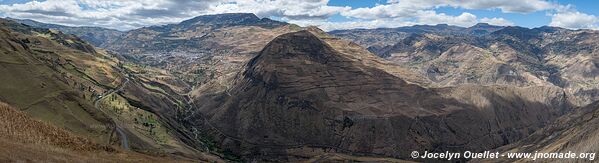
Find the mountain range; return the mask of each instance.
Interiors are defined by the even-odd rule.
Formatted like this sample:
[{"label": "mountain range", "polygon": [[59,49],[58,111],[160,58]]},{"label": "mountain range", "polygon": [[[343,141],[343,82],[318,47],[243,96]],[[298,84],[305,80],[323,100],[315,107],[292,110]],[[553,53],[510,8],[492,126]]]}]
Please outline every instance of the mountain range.
[{"label": "mountain range", "polygon": [[[124,151],[145,159],[179,159],[183,161],[236,161],[240,162],[341,161],[391,162],[431,160],[412,159],[411,151],[452,152],[496,150],[500,151],[573,150],[588,152],[595,149],[581,147],[593,141],[593,122],[599,98],[599,79],[598,32],[593,30],[572,30],[554,27],[525,28],[512,26],[496,26],[482,23],[468,28],[446,25],[420,25],[395,28],[342,30],[325,32],[315,27],[304,27],[243,13],[199,16],[179,23],[122,31],[93,27],[73,27],[36,22],[31,20],[0,19],[0,56],[0,71],[3,75],[0,100],[27,113],[34,118],[98,144]],[[474,160],[508,162],[514,160]]]},{"label": "mountain range", "polygon": [[10,20],[27,25],[40,28],[50,29],[54,29],[62,32],[66,34],[70,34],[75,35],[80,38],[86,41],[92,45],[98,47],[104,47],[103,43],[104,44],[122,36],[124,32],[119,31],[117,30],[98,27],[74,27],[61,25],[44,23],[35,21],[30,19],[21,19],[7,18],[7,20]]},{"label": "mountain range", "polygon": [[[428,33],[413,32],[408,34],[404,28],[393,29],[407,35],[403,38],[385,41],[377,36],[380,30],[358,30],[366,34],[353,36],[347,34],[356,33],[352,31],[336,31],[330,32],[337,36],[358,42],[375,54],[386,59],[410,68],[431,80],[433,87],[440,87],[455,86],[465,84],[535,86],[541,85],[562,87],[572,97],[571,102],[579,106],[583,106],[599,99],[597,92],[599,84],[595,82],[598,78],[599,64],[597,57],[598,44],[592,41],[599,37],[599,32],[592,30],[570,30],[554,27],[542,27],[531,29],[519,27],[498,27],[479,24],[469,28],[434,26],[429,27],[437,30]],[[478,31],[473,28],[487,28],[488,34],[461,34],[457,31]],[[384,46],[374,45],[362,40],[379,40]],[[459,30],[446,34],[438,31],[451,30]]]}]

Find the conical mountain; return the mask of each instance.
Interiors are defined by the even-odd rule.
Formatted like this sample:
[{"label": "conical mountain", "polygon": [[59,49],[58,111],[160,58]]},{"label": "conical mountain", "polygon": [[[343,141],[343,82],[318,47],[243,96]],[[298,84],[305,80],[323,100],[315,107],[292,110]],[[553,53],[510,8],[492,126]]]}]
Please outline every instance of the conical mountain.
[{"label": "conical mountain", "polygon": [[[212,135],[222,148],[245,158],[258,158],[288,161],[296,155],[310,155],[298,149],[326,149],[338,152],[364,155],[393,157],[405,159],[410,158],[409,153],[414,150],[445,150],[456,151],[471,150],[475,151],[493,148],[518,140],[530,131],[539,128],[548,120],[554,119],[562,109],[566,108],[564,100],[559,93],[546,100],[554,100],[560,108],[549,108],[544,104],[521,98],[520,93],[531,90],[514,90],[502,88],[481,87],[437,89],[430,89],[406,82],[400,78],[377,68],[366,66],[362,62],[349,59],[308,30],[280,35],[273,40],[239,72],[228,90],[218,93],[204,94],[194,99],[198,110],[186,118],[188,126]],[[478,105],[480,100],[488,101],[490,106]],[[534,88],[551,93],[556,90]],[[285,155],[286,158],[278,158],[278,154]],[[477,89],[475,91],[460,91],[459,90]],[[531,116],[538,117],[537,119],[526,119]],[[530,106],[523,110],[520,105]]]}]

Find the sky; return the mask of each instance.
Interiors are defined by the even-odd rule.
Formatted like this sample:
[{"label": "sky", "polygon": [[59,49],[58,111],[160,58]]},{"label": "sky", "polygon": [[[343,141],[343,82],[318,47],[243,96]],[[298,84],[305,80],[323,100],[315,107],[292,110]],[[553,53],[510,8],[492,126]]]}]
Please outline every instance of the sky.
[{"label": "sky", "polygon": [[446,24],[467,27],[480,23],[486,23],[505,26],[521,26],[531,28],[543,26],[554,26],[572,29],[599,29],[599,1],[593,0],[36,0],[0,0],[0,17],[7,17],[23,19],[31,19],[42,22],[73,26],[95,26],[123,30],[129,30],[147,26],[169,24],[175,23],[201,15],[225,13],[253,13],[260,17],[264,17],[296,24],[303,26],[314,25],[327,31],[341,29],[368,28],[387,28],[416,25],[427,25]]}]

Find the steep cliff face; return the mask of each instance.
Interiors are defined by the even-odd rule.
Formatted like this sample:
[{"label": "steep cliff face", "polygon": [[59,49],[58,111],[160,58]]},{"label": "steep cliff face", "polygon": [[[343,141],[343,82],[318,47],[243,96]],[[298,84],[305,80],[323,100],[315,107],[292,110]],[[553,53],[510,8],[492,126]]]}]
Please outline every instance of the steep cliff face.
[{"label": "steep cliff face", "polygon": [[[514,153],[519,152],[536,153],[534,152],[545,153],[563,153],[574,152],[578,157],[582,153],[594,153],[598,151],[599,130],[599,102],[594,103],[580,108],[570,114],[561,117],[523,140],[498,148],[497,151],[504,152],[510,152]],[[539,159],[535,161],[552,162],[592,162],[597,160],[596,156],[594,155],[594,160],[590,160],[590,155],[586,158],[562,159]],[[502,158],[504,159],[484,160],[474,160],[477,162],[533,162],[536,160],[528,159],[512,159]]]},{"label": "steep cliff face", "polygon": [[[497,147],[520,139],[568,110],[569,106],[559,89],[550,91],[555,93],[539,99],[525,98],[521,93],[527,91],[502,88],[473,86],[462,88],[428,89],[405,81],[380,69],[364,65],[362,61],[349,59],[309,31],[300,31],[279,36],[268,44],[256,57],[249,61],[244,70],[238,74],[232,86],[225,91],[211,94],[203,94],[195,98],[198,109],[186,118],[190,126],[213,135],[216,142],[236,154],[248,158],[291,159],[290,150],[301,148],[323,148],[351,154],[409,158],[408,153],[414,150],[454,151],[469,150],[481,150]],[[468,94],[478,98],[456,98]],[[473,92],[458,92],[465,89],[478,89]],[[481,100],[486,100],[488,105],[479,105]],[[507,90],[496,94],[497,90]],[[555,107],[551,104],[560,104]]]}]

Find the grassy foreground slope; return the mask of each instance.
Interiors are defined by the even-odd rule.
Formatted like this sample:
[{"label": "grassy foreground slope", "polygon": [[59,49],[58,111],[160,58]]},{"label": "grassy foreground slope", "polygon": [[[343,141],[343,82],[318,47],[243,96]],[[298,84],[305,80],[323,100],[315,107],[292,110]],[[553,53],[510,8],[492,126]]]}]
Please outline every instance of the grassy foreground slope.
[{"label": "grassy foreground slope", "polygon": [[[95,143],[88,139],[77,136],[60,128],[51,125],[34,119],[20,111],[4,103],[0,102],[0,162],[140,162],[144,161],[155,162],[163,162],[168,161],[167,158],[157,158],[137,153],[121,151],[112,147]],[[186,160],[169,160],[172,161],[183,162]]]},{"label": "grassy foreground slope", "polygon": [[0,100],[19,108],[36,119],[41,120],[66,129],[74,133],[91,138],[97,142],[108,143],[112,132],[110,120],[92,105],[92,101],[101,93],[120,83],[122,79],[112,67],[113,62],[99,57],[103,54],[90,49],[88,44],[76,38],[55,31],[33,28],[10,21],[0,19],[0,73],[2,77],[0,81]]}]

